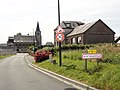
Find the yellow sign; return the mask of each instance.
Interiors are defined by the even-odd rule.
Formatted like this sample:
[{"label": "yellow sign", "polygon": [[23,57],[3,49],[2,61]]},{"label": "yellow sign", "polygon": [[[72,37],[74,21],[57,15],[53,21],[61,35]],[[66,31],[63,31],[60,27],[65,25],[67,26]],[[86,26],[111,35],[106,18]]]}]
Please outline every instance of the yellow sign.
[{"label": "yellow sign", "polygon": [[88,53],[91,54],[96,54],[97,52],[97,50],[88,50]]}]

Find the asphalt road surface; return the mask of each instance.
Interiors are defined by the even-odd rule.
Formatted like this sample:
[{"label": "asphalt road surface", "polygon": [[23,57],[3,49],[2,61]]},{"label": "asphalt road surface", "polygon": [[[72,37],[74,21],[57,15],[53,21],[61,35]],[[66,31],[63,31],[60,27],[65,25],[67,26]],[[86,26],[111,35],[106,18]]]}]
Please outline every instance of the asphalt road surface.
[{"label": "asphalt road surface", "polygon": [[2,62],[0,62],[0,90],[78,90],[73,87],[64,83],[53,78],[40,72],[33,69],[28,66],[26,61],[24,57],[27,54],[22,54],[22,53],[2,60]]}]

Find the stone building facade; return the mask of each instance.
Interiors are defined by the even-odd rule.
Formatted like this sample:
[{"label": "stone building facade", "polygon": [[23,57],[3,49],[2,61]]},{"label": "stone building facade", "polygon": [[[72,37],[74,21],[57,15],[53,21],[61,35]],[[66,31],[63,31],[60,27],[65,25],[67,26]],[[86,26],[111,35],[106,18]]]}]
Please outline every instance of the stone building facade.
[{"label": "stone building facade", "polygon": [[36,45],[37,47],[41,47],[42,43],[42,38],[40,29],[39,24],[39,22],[37,22],[37,27],[36,28],[35,35]]},{"label": "stone building facade", "polygon": [[7,45],[10,46],[15,46],[18,53],[19,52],[26,52],[28,47],[31,46],[39,46],[40,47],[42,43],[40,42],[42,42],[41,37],[41,32],[39,27],[39,23],[37,21],[37,28],[36,26],[35,36],[33,35],[22,35],[21,33],[17,33],[19,34],[12,36],[14,37],[8,37]]}]

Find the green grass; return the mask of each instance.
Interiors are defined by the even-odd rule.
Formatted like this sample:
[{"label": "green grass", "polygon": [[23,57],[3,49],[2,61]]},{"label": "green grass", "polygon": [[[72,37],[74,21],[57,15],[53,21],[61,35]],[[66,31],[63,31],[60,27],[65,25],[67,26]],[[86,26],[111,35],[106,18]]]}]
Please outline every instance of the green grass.
[{"label": "green grass", "polygon": [[13,55],[0,55],[0,59],[1,59],[12,56]]},{"label": "green grass", "polygon": [[57,63],[56,65],[51,64],[49,60],[43,61],[45,62],[37,63],[35,64],[43,68],[50,70],[54,72],[62,75],[75,80],[82,82],[95,87],[97,88],[110,90],[116,90],[120,89],[120,65],[115,65],[103,63],[100,63],[98,67],[96,66],[96,62],[92,62],[88,61],[88,69],[87,73],[84,69],[84,61],[82,60],[75,60],[63,59],[62,67],[59,66],[59,61],[56,57]]},{"label": "green grass", "polygon": [[37,63],[33,63],[41,67],[50,70],[54,72],[62,75],[67,77],[78,81],[86,84],[90,85],[99,89],[106,90],[120,90],[120,57],[120,46],[106,45],[98,45],[94,47],[96,49],[98,53],[102,53],[103,54],[102,63],[101,61],[97,67],[97,65],[96,61],[90,62],[88,59],[88,71],[86,72],[84,68],[84,60],[81,60],[81,56],[82,52],[85,52],[82,50],[74,50],[66,51],[62,52],[62,65],[60,68],[59,63],[58,56],[57,54],[54,58],[57,62],[57,64],[55,65],[51,64],[49,60],[43,61],[45,62]]}]

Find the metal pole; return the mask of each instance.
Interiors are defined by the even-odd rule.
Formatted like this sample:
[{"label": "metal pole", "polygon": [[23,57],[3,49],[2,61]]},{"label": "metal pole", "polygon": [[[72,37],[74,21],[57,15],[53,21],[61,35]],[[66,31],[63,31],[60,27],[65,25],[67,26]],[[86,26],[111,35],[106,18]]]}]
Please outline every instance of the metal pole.
[{"label": "metal pole", "polygon": [[33,30],[33,49],[34,47],[33,53],[35,53],[35,40],[34,29]]},{"label": "metal pole", "polygon": [[[59,65],[61,66],[62,65],[61,52],[61,42],[59,42]],[[58,1],[58,27],[60,24],[60,4],[59,0]]]},{"label": "metal pole", "polygon": [[60,25],[60,1],[58,0],[58,25]]}]

